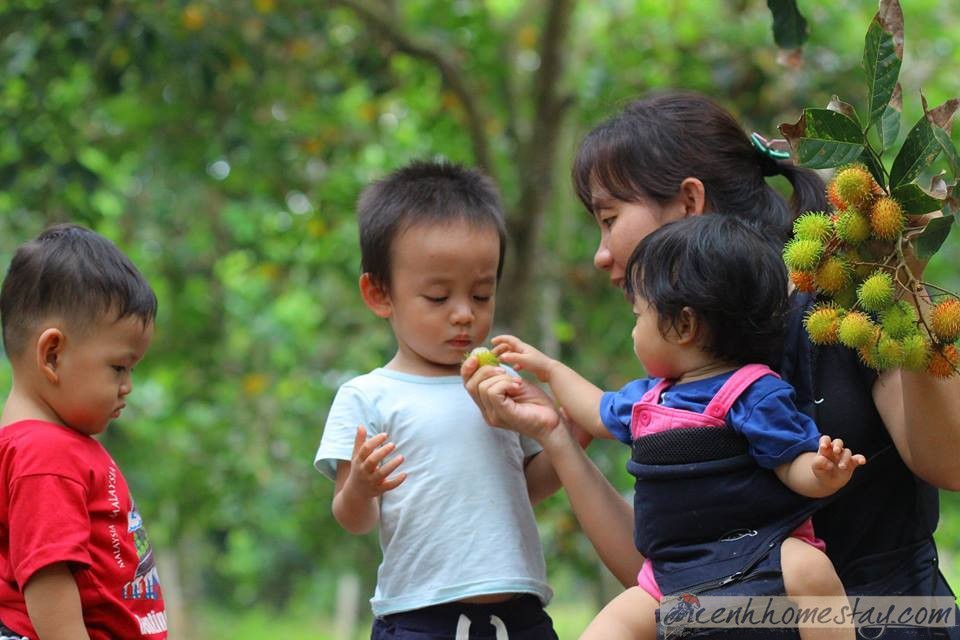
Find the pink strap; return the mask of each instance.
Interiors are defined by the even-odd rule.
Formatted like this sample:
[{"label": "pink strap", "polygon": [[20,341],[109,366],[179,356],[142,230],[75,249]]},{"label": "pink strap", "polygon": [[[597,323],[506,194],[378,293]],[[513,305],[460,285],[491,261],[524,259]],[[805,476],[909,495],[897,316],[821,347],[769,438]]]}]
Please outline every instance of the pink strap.
[{"label": "pink strap", "polygon": [[738,369],[724,384],[705,409],[704,414],[717,418],[724,418],[732,405],[747,388],[760,378],[767,375],[779,376],[766,365],[758,364],[749,364]]},{"label": "pink strap", "polygon": [[659,403],[659,399],[663,392],[673,384],[673,380],[661,379],[656,385],[645,393],[641,398],[641,402],[657,404]]}]

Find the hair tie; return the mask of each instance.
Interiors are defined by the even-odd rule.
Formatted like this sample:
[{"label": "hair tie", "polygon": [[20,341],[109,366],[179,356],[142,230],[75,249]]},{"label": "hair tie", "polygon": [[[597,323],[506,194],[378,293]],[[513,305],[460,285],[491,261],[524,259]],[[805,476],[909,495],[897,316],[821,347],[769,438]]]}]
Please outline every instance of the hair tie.
[{"label": "hair tie", "polygon": [[790,157],[790,152],[777,150],[771,147],[769,142],[757,132],[753,132],[750,136],[751,142],[758,153],[758,159],[762,175],[766,177],[778,175],[782,172],[782,168],[780,164],[780,160],[788,160]]}]

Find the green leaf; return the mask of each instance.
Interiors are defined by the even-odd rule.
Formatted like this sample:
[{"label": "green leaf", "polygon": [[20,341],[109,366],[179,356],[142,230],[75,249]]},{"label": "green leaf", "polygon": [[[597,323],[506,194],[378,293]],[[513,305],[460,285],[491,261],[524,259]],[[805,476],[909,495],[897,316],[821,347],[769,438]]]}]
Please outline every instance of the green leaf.
[{"label": "green leaf", "polygon": [[894,1],[881,1],[881,7],[875,16],[866,34],[862,64],[866,74],[868,95],[868,121],[873,124],[879,123],[892,96],[899,74],[903,56],[903,17],[899,2]]},{"label": "green leaf", "polygon": [[891,196],[900,203],[904,211],[908,215],[917,215],[924,214],[939,210],[943,205],[943,201],[936,198],[928,194],[917,183],[910,183],[900,186],[893,190]]},{"label": "green leaf", "polygon": [[941,151],[941,147],[934,133],[934,128],[925,114],[914,126],[908,134],[901,148],[892,165],[890,175],[890,187],[893,191],[900,186],[911,182],[926,168],[932,164]]},{"label": "green leaf", "polygon": [[858,159],[864,151],[866,142],[863,133],[855,121],[841,113],[827,109],[805,109],[800,120],[795,125],[785,124],[780,125],[780,130],[793,147],[799,164],[809,168],[829,168],[838,166]]},{"label": "green leaf", "polygon": [[881,146],[881,152],[890,148],[896,140],[900,130],[901,125],[902,105],[902,96],[900,83],[896,83],[891,99],[884,109],[877,128],[878,135]]},{"label": "green leaf", "polygon": [[767,4],[772,14],[773,20],[773,33],[775,42],[781,49],[796,49],[801,47],[808,38],[807,22],[798,9],[796,0],[767,0]]},{"label": "green leaf", "polygon": [[927,224],[923,232],[917,236],[913,240],[917,257],[922,260],[926,260],[932,257],[940,248],[948,236],[953,227],[954,219],[954,214],[949,214],[932,220]]},{"label": "green leaf", "polygon": [[840,113],[848,117],[856,123],[858,127],[862,127],[858,116],[854,107],[848,103],[841,100],[837,95],[833,95],[827,106],[827,109]]},{"label": "green leaf", "polygon": [[882,165],[876,156],[867,149],[865,148],[858,161],[864,164],[878,184],[883,187],[886,187],[886,177]]},{"label": "green leaf", "polygon": [[943,152],[945,157],[950,165],[951,171],[955,177],[960,176],[960,157],[954,144],[949,134],[936,126],[933,130],[934,135]]}]

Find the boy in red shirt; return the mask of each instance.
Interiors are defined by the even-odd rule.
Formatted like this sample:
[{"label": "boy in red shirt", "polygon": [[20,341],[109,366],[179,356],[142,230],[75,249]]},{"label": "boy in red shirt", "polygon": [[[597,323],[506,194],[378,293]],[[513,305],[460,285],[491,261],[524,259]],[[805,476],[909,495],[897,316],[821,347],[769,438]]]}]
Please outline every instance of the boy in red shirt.
[{"label": "boy in red shirt", "polygon": [[131,372],[146,351],[152,337],[157,304],[153,290],[125,255],[104,237],[76,225],[60,225],[48,229],[16,251],[0,291],[0,316],[5,350],[12,366],[13,382],[0,422],[0,637],[64,640],[162,639],[168,637],[165,610],[152,552],[139,514],[122,475],[112,457],[93,436],[103,432],[111,420],[118,418],[132,387]]}]

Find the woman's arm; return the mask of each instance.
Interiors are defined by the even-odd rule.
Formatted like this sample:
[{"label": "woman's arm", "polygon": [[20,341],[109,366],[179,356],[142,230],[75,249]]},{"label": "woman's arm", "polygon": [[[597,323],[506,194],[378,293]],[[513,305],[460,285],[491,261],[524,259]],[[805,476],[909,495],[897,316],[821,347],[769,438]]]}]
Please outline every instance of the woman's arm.
[{"label": "woman's arm", "polygon": [[948,379],[938,379],[924,373],[899,370],[882,372],[873,386],[873,398],[878,411],[899,453],[909,468],[920,478],[937,487],[960,492],[960,467],[957,463],[957,453],[960,449],[960,377],[956,376]]},{"label": "woman's arm", "polygon": [[519,389],[517,380],[490,367],[477,368],[476,358],[468,358],[461,371],[468,391],[478,405],[486,421],[493,426],[511,429],[534,439],[541,444],[566,492],[574,513],[605,566],[626,586],[633,586],[644,557],[633,546],[633,510],[587,456],[572,433],[562,425],[557,410],[541,391],[539,397],[521,398],[519,402],[513,395]]}]

